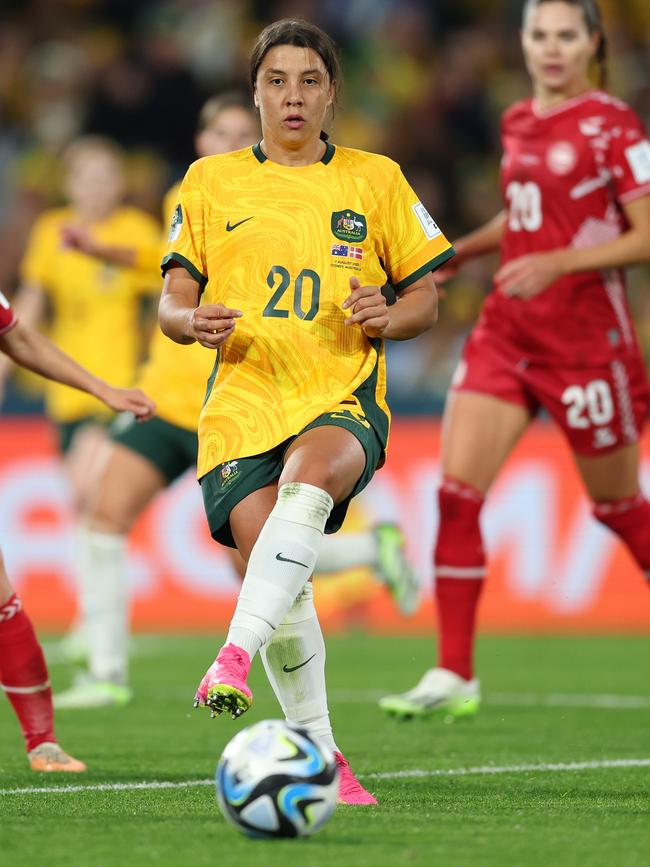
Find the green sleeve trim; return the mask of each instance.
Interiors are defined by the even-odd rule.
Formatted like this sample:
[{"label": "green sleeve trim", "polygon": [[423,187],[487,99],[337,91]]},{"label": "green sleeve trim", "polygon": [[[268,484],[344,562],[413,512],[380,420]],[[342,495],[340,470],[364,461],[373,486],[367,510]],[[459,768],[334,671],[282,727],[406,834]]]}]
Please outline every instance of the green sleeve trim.
[{"label": "green sleeve trim", "polygon": [[398,283],[393,285],[394,292],[399,292],[406,288],[428,273],[435,270],[455,255],[455,249],[451,247],[444,251]]},{"label": "green sleeve trim", "polygon": [[182,255],[175,252],[171,252],[164,257],[161,264],[161,268],[163,276],[166,274],[169,264],[172,260],[183,266],[199,283],[201,290],[203,290],[209,279],[201,273],[192,262]]}]

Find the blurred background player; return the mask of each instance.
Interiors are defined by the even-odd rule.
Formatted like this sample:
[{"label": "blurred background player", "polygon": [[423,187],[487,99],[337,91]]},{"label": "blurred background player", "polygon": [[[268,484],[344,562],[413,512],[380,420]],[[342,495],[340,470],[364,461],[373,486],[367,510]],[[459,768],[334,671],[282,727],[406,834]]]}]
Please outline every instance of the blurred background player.
[{"label": "blurred background player", "polygon": [[506,208],[490,222],[456,243],[457,256],[447,275],[468,260],[501,248],[501,264],[479,320],[464,349],[445,409],[442,445],[442,481],[439,491],[440,524],[435,554],[436,593],[439,627],[438,667],[428,670],[416,687],[405,694],[386,696],[379,705],[399,717],[419,716],[441,709],[453,715],[475,714],[480,702],[479,684],[472,671],[475,618],[485,572],[485,558],[479,518],[484,499],[502,465],[537,411],[543,407],[566,434],[596,519],[620,537],[646,578],[650,578],[650,506],[639,488],[639,435],[648,410],[648,382],[626,301],[623,267],[650,260],[650,145],[638,116],[623,102],[592,86],[588,75],[593,61],[599,65],[601,87],[605,80],[606,43],[598,7],[592,0],[528,0],[523,11],[522,47],[533,85],[533,98],[515,104],[503,116],[502,188]]},{"label": "blurred background player", "polygon": [[[143,425],[120,419],[112,428],[112,441],[103,453],[104,463],[81,529],[80,590],[80,618],[62,646],[63,656],[75,661],[88,660],[88,671],[77,676],[72,687],[54,698],[57,708],[97,707],[126,704],[132,696],[128,683],[128,590],[126,560],[126,539],[136,520],[157,493],[164,489],[187,470],[196,468],[198,442],[196,430],[205,388],[214,363],[214,354],[197,343],[190,347],[179,347],[156,329],[149,347],[149,356],[137,383],[156,400],[156,416]],[[403,612],[412,613],[418,600],[418,577],[406,559],[404,535],[396,525],[384,522],[365,532],[328,537],[318,558],[318,572],[327,573],[368,565],[388,587]],[[249,96],[228,91],[207,101],[200,112],[194,147],[199,157],[221,154],[255,144],[260,138],[259,122]],[[108,243],[83,225],[67,228],[66,242],[89,256],[127,266],[148,269],[160,266],[161,241],[149,247]],[[169,190],[164,199],[164,222],[174,230],[174,216],[179,200],[180,181]],[[243,577],[246,567],[236,550],[227,549],[238,574]]]},{"label": "blurred background player", "polygon": [[[43,653],[29,618],[23,608],[19,597],[13,590],[0,552],[0,684],[12,705],[21,726],[31,768],[37,771],[81,772],[87,770],[84,764],[65,753],[57,743],[54,731],[52,697],[48,673]],[[114,411],[129,411],[139,418],[148,418],[154,410],[154,404],[140,391],[114,388],[88,372],[36,331],[19,323],[6,298],[0,292],[0,350],[16,363],[48,378],[91,394]]]},{"label": "blurred background player", "polygon": [[[142,210],[122,203],[127,192],[122,149],[112,141],[95,135],[75,140],[64,153],[65,191],[69,205],[46,210],[33,225],[21,269],[22,282],[14,306],[23,323],[33,326],[44,323],[55,342],[84,365],[121,386],[132,385],[142,352],[143,334],[147,329],[145,302],[158,290],[159,278],[153,263],[145,267],[117,263],[85,253],[75,244],[75,234],[80,227],[97,238],[108,248],[136,242],[150,249],[161,236],[157,222]],[[114,414],[91,394],[83,394],[57,383],[48,383],[45,393],[46,412],[56,426],[66,474],[71,486],[73,508],[77,518],[87,510],[103,461],[107,459],[108,426]],[[0,360],[0,379],[5,380],[10,368],[10,359]],[[83,558],[80,550],[74,565],[78,567]]]}]

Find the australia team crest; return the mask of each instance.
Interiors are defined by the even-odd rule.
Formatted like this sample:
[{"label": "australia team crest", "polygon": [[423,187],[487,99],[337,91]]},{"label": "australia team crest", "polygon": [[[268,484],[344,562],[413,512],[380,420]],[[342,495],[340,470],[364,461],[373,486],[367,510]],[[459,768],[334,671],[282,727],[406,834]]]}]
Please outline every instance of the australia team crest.
[{"label": "australia team crest", "polygon": [[348,242],[360,242],[366,239],[367,235],[367,229],[366,218],[362,215],[348,209],[340,211],[333,212],[331,219],[331,230],[334,236],[340,240]]}]

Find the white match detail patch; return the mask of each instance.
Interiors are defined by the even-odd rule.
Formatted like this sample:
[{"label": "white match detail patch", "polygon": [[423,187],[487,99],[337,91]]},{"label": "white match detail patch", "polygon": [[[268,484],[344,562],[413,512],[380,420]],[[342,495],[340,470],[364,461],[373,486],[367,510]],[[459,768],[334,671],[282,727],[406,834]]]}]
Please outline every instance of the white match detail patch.
[{"label": "white match detail patch", "polygon": [[625,154],[629,165],[632,171],[635,181],[640,184],[650,181],[650,141],[644,140],[625,148]]},{"label": "white match detail patch", "polygon": [[442,234],[442,232],[439,228],[422,203],[419,202],[411,206],[423,230],[426,237],[430,240]]}]

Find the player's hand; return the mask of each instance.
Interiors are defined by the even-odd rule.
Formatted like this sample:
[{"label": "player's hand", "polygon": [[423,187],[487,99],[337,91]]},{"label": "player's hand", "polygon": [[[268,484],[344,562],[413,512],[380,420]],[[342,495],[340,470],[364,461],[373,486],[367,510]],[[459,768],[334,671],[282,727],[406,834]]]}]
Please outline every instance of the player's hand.
[{"label": "player's hand", "polygon": [[98,396],[104,403],[116,412],[132,412],[136,418],[142,421],[149,419],[154,413],[156,408],[155,404],[145,393],[138,389],[126,388],[118,388],[104,384]]},{"label": "player's hand", "polygon": [[222,345],[234,332],[237,319],[243,316],[242,310],[228,308],[221,304],[210,304],[196,307],[189,316],[189,332],[192,337],[203,346],[210,349],[215,349]]},{"label": "player's hand", "polygon": [[85,226],[69,224],[63,226],[60,232],[61,244],[66,249],[74,249],[89,255],[95,255],[97,251],[97,245],[95,239]]},{"label": "player's hand", "polygon": [[381,337],[390,322],[386,300],[379,286],[361,286],[357,277],[351,277],[349,281],[351,293],[342,305],[344,310],[351,310],[351,314],[345,321],[346,327],[357,323],[368,337]]},{"label": "player's hand", "polygon": [[496,272],[495,279],[498,291],[508,296],[521,298],[527,300],[537,295],[564,274],[561,264],[560,251],[551,251],[542,253],[528,254],[509,261]]}]

